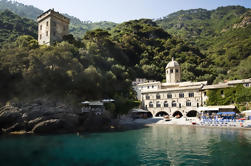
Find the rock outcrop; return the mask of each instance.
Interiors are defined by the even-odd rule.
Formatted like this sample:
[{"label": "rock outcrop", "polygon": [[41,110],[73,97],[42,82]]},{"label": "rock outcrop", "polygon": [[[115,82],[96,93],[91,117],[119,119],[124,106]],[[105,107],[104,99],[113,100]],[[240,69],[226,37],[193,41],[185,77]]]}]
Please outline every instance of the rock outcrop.
[{"label": "rock outcrop", "polygon": [[28,133],[42,134],[57,133],[77,132],[86,131],[95,131],[107,129],[110,127],[111,120],[109,116],[105,110],[101,110],[98,114],[94,112],[83,112],[78,108],[73,108],[72,106],[61,103],[55,103],[42,99],[44,100],[36,100],[32,102],[24,104],[14,104],[10,106],[7,106],[0,108],[0,133],[8,133],[21,131],[25,131]]},{"label": "rock outcrop", "polygon": [[242,17],[241,15],[241,19],[240,23],[236,24],[233,25],[233,29],[239,28],[243,28],[246,27],[251,24],[251,9],[248,13],[247,11]]}]

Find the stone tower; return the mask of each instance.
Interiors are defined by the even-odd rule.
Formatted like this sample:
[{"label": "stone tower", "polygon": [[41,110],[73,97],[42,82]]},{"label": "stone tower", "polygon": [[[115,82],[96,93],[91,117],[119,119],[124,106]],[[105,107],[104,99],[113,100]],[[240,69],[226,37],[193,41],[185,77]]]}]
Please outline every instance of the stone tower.
[{"label": "stone tower", "polygon": [[54,9],[51,9],[49,10],[37,17],[38,27],[38,41],[40,45],[50,45],[54,43],[52,42],[58,41],[62,41],[64,35],[67,35],[69,32],[69,27],[70,19],[67,18],[58,12],[55,12]]},{"label": "stone tower", "polygon": [[176,60],[175,62],[173,57],[172,60],[172,61],[167,64],[166,69],[166,83],[175,83],[180,82],[181,78],[181,70],[180,66]]}]

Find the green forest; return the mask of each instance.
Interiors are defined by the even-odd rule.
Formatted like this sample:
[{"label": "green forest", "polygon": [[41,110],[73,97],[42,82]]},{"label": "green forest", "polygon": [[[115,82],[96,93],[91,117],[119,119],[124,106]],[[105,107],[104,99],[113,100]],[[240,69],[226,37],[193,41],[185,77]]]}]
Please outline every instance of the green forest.
[{"label": "green forest", "polygon": [[214,80],[215,83],[227,79],[238,79],[251,77],[250,72],[250,66],[251,62],[249,57],[251,52],[251,9],[248,9],[241,6],[229,6],[225,7],[220,7],[214,10],[209,11],[204,9],[182,10],[157,20],[156,23],[169,33],[188,42],[193,45],[197,46],[201,51],[210,61],[209,67],[216,77]]},{"label": "green forest", "polygon": [[[28,6],[22,6],[22,10],[13,10],[18,8],[15,1],[10,6],[0,9],[0,76],[1,80],[0,85],[0,104],[12,100],[22,100],[26,98],[34,98],[47,95],[71,99],[75,102],[107,98],[114,98],[121,105],[131,105],[135,99],[135,93],[132,89],[131,84],[134,79],[138,77],[165,81],[165,66],[173,57],[181,64],[182,72],[182,81],[206,81],[210,84],[229,79],[251,78],[251,15],[250,9],[238,6],[221,7],[211,11],[199,9],[176,12],[158,20],[145,19],[133,20],[119,24],[108,22],[93,23],[89,22],[83,22],[76,18],[66,15],[71,18],[70,35],[64,37],[64,41],[56,43],[52,46],[39,46],[37,40],[37,24],[34,20],[39,12],[33,6],[34,12],[32,16],[22,15],[20,11],[25,11]],[[9,1],[2,0],[0,2],[8,5]]]},{"label": "green forest", "polygon": [[22,99],[28,96],[33,98],[46,95],[70,98],[80,101],[87,99],[92,100],[104,98],[113,98],[117,100],[126,102],[135,100],[135,95],[131,87],[132,81],[137,77],[142,77],[151,78],[162,80],[164,77],[164,68],[173,55],[179,61],[184,63],[184,79],[187,72],[187,79],[200,79],[206,73],[203,69],[202,62],[205,57],[200,53],[199,49],[188,45],[183,41],[175,38],[166,32],[151,20],[145,19],[122,23],[110,31],[99,29],[87,32],[84,37],[80,40],[75,39],[72,34],[64,37],[65,41],[57,43],[52,46],[39,46],[36,39],[32,36],[26,35],[19,36],[16,40],[12,42],[4,43],[0,51],[0,77],[5,81],[1,83],[1,101],[5,102],[11,99]]}]

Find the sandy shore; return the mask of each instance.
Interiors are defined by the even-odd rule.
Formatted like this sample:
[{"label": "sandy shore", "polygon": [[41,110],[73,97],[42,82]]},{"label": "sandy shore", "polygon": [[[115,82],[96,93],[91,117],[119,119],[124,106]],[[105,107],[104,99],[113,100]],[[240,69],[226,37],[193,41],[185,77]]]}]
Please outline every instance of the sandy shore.
[{"label": "sandy shore", "polygon": [[231,122],[227,125],[205,125],[201,124],[201,121],[197,118],[181,118],[179,119],[173,118],[169,121],[167,121],[161,117],[157,117],[159,118],[138,119],[136,119],[134,120],[129,118],[127,119],[121,119],[120,122],[121,125],[131,125],[135,126],[140,125],[148,126],[161,125],[172,125],[189,126],[194,127],[213,128],[232,129],[242,129],[251,130],[251,127],[247,127],[250,126],[251,126],[251,120],[247,120],[243,123],[239,122],[234,122],[236,123]]}]

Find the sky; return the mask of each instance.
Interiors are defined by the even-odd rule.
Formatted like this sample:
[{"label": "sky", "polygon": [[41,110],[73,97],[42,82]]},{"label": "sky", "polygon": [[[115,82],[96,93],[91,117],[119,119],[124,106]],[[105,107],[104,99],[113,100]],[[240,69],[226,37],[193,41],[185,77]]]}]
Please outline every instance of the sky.
[{"label": "sky", "polygon": [[207,9],[211,10],[221,6],[235,5],[239,5],[243,6],[247,8],[251,8],[251,0],[15,0],[27,5],[32,5],[40,9],[45,11],[52,8],[57,11],[71,15],[76,17],[83,21],[89,20],[94,22],[101,21],[110,21],[114,22],[119,23],[130,20],[142,18],[146,18],[155,19],[163,17],[169,14],[177,11],[182,10],[201,8]]}]

